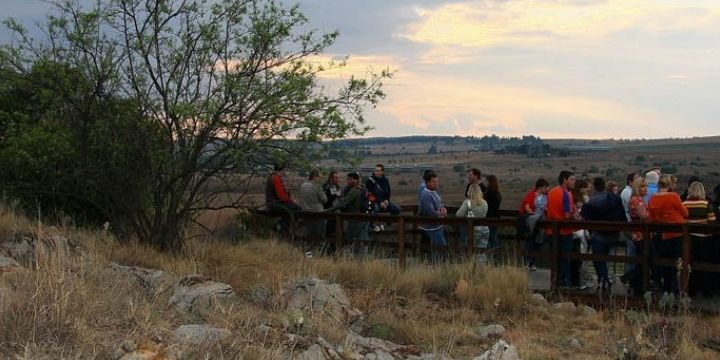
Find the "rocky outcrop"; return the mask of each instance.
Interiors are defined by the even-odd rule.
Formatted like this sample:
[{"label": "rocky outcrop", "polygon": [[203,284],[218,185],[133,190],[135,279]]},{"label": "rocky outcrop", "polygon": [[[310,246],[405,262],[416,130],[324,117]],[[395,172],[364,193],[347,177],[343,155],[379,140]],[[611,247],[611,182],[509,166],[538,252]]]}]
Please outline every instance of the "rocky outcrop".
[{"label": "rocky outcrop", "polygon": [[494,344],[491,348],[481,355],[472,359],[474,360],[520,360],[519,354],[517,348],[503,340],[499,340],[498,342]]},{"label": "rocky outcrop", "polygon": [[1,256],[0,257],[0,274],[4,273],[8,273],[17,271],[21,267],[19,263],[14,259],[9,257]]},{"label": "rocky outcrop", "polygon": [[175,342],[184,345],[196,345],[220,342],[230,337],[233,334],[227,329],[216,328],[206,325],[194,324],[196,325],[183,325],[177,328],[174,333]]},{"label": "rocky outcrop", "polygon": [[288,310],[294,310],[321,316],[332,321],[345,323],[354,331],[359,332],[363,330],[364,314],[351,306],[349,299],[340,285],[336,284],[331,284],[319,279],[313,278],[304,278],[289,284],[285,287],[283,299]]},{"label": "rocky outcrop", "polygon": [[37,236],[30,234],[18,234],[5,240],[0,243],[0,253],[13,259],[24,266],[30,267],[34,267],[37,262],[51,259],[63,261],[77,252],[79,248],[76,242],[58,234],[47,236]]},{"label": "rocky outcrop", "polygon": [[111,263],[110,266],[111,269],[128,277],[134,281],[151,295],[157,295],[165,291],[171,287],[173,282],[173,277],[161,270],[155,269],[149,269],[133,266],[127,266]]},{"label": "rocky outcrop", "polygon": [[195,275],[188,275],[182,278],[175,284],[172,295],[169,300],[169,305],[181,311],[203,313],[215,307],[217,301],[232,299],[236,297],[234,292],[231,286],[223,283],[215,282],[203,276],[194,274]]}]

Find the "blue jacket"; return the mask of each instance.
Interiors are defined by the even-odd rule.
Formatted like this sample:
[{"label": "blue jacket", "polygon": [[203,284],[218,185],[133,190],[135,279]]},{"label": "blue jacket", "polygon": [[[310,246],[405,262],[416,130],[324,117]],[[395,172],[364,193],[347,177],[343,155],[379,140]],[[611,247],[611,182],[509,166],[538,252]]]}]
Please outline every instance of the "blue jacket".
[{"label": "blue jacket", "polygon": [[[439,217],[438,212],[443,206],[441,198],[439,194],[435,191],[425,188],[420,194],[420,204],[418,214],[419,216],[434,217]],[[440,224],[422,224],[418,226],[424,230],[435,230],[444,227]]]}]

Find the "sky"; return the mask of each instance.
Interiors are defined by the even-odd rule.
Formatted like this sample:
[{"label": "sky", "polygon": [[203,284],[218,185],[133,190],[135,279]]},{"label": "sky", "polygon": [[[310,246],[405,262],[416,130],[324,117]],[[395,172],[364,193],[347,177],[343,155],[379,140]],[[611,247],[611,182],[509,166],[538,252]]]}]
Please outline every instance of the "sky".
[{"label": "sky", "polygon": [[[385,84],[386,99],[375,109],[367,113],[368,124],[374,128],[367,136],[439,135],[510,136],[534,135],[546,138],[649,138],[720,135],[719,106],[720,102],[720,0],[509,0],[454,1],[404,0],[301,0],[300,9],[309,17],[311,26],[323,31],[339,30],[340,37],[317,62],[347,57],[347,65],[324,75],[328,81],[346,80],[352,75],[389,68],[395,76]],[[30,22],[48,13],[50,6],[39,0],[0,0],[4,15]],[[7,30],[0,30],[0,41],[8,41]]]}]

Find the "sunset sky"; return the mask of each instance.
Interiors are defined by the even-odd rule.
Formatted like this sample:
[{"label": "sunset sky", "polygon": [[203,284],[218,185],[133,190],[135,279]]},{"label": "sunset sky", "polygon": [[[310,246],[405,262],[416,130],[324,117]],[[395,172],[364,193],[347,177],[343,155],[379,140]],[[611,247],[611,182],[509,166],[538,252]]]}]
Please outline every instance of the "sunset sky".
[{"label": "sunset sky", "polygon": [[[348,57],[348,66],[325,75],[329,81],[348,78],[353,73],[363,74],[368,67],[378,71],[389,67],[396,76],[386,84],[387,99],[375,110],[368,114],[368,122],[376,128],[368,136],[389,136],[423,134],[480,136],[492,133],[505,136],[536,135],[543,137],[638,138],[720,135],[719,111],[720,101],[720,0],[509,0],[461,1],[395,0],[300,0],[301,9],[309,16],[312,26],[321,30],[340,30],[340,38],[319,61]],[[34,0],[1,0],[4,16],[13,16],[24,22],[40,18],[49,11],[49,4]],[[0,32],[0,41],[8,41],[7,29]]]}]

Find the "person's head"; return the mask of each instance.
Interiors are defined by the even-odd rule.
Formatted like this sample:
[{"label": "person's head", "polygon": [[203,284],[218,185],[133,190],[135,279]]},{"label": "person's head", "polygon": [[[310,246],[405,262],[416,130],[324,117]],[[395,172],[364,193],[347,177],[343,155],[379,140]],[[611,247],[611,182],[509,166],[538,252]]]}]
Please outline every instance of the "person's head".
[{"label": "person's head", "polygon": [[437,189],[439,185],[438,175],[434,172],[430,172],[424,176],[424,180],[426,184],[427,189],[432,190],[434,190],[433,191]]},{"label": "person's head", "polygon": [[499,181],[496,175],[488,175],[486,176],[487,182],[487,186],[488,190],[496,191],[500,191],[499,186]]},{"label": "person's head", "polygon": [[703,200],[706,198],[706,194],[704,186],[700,181],[695,181],[690,184],[687,191],[687,199],[690,200]]},{"label": "person's head", "polygon": [[694,182],[701,182],[701,180],[699,176],[693,175],[691,176],[690,176],[687,183],[688,189],[689,189],[690,185]]},{"label": "person's head", "polygon": [[645,175],[645,180],[646,180],[648,184],[658,184],[659,182],[660,177],[660,173],[654,170],[650,170],[652,171],[648,171]]},{"label": "person's head", "polygon": [[376,164],[373,172],[373,176],[378,177],[378,178],[383,176],[384,174],[384,165],[380,164]]},{"label": "person's head", "polygon": [[426,178],[429,174],[434,173],[434,171],[432,170],[425,170],[422,177],[424,182],[427,183]]},{"label": "person's head", "polygon": [[347,185],[349,186],[353,186],[353,187],[358,185],[360,181],[360,177],[359,173],[355,172],[351,172],[347,174]]},{"label": "person's head", "polygon": [[635,181],[642,177],[637,173],[633,172],[629,174],[628,175],[626,179],[626,185],[632,187]]},{"label": "person's head", "polygon": [[720,185],[716,185],[713,189],[713,193],[715,201],[716,202],[720,202]]},{"label": "person's head", "polygon": [[535,191],[544,194],[548,192],[549,188],[549,184],[547,180],[543,178],[540,178],[536,181],[535,186]]},{"label": "person's head", "polygon": [[339,182],[339,177],[337,172],[335,171],[331,171],[328,176],[328,183],[332,185],[337,185]]},{"label": "person's head", "polygon": [[635,196],[645,196],[647,193],[647,182],[644,178],[640,177],[640,180],[633,182],[633,190],[632,195]]},{"label": "person's head", "polygon": [[572,190],[575,186],[575,177],[574,173],[571,172],[566,170],[562,170],[564,171],[561,171],[558,178],[559,182],[559,185],[567,190]]},{"label": "person's head", "polygon": [[468,198],[471,202],[474,205],[478,205],[482,203],[483,197],[482,192],[479,185],[475,183],[471,184],[468,190]]},{"label": "person's head", "polygon": [[467,171],[467,174],[468,182],[472,184],[474,183],[478,183],[481,179],[482,174],[480,170],[476,168],[472,168]]},{"label": "person's head", "polygon": [[284,164],[280,163],[275,163],[274,166],[274,172],[281,174],[284,170],[285,167]]},{"label": "person's head", "polygon": [[670,178],[670,188],[668,188],[672,191],[675,191],[677,188],[678,183],[678,179],[676,176],[668,174],[668,175]]},{"label": "person's head", "polygon": [[571,192],[575,201],[584,201],[585,198],[589,191],[590,183],[587,179],[578,179],[572,183],[574,187],[566,189]]},{"label": "person's head", "polygon": [[[673,176],[665,174],[667,175],[662,175],[659,179],[657,183],[659,189],[668,190],[668,192],[671,188],[672,184],[672,177]],[[650,181],[647,182],[650,183]]]},{"label": "person's head", "polygon": [[601,192],[606,191],[606,184],[607,186],[605,179],[601,177],[596,177],[593,181],[593,186],[595,191],[597,192]]},{"label": "person's head", "polygon": [[313,169],[309,172],[308,179],[308,180],[312,181],[316,181],[320,178],[320,174],[318,170],[317,169]]},{"label": "person's head", "polygon": [[613,181],[607,181],[605,190],[616,194],[619,192],[619,187],[617,183]]}]

